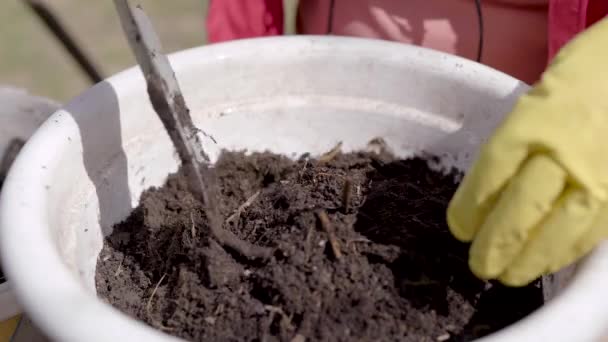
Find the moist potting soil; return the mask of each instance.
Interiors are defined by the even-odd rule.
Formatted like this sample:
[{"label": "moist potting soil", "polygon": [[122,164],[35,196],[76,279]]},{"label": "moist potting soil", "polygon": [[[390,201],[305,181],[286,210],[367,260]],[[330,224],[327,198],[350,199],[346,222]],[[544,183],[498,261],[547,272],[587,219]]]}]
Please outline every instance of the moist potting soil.
[{"label": "moist potting soil", "polygon": [[492,282],[481,281],[472,275],[467,264],[468,246],[452,237],[445,223],[445,209],[456,188],[456,174],[432,171],[425,159],[396,160],[388,154],[361,153],[329,154],[316,161],[303,157],[297,161],[267,153],[256,154],[224,153],[216,166],[221,192],[219,207],[225,219],[224,227],[250,243],[272,249],[272,257],[265,259],[249,259],[221,246],[211,238],[202,206],[188,191],[182,171],[170,176],[164,187],[147,190],[142,196],[140,204],[125,221],[115,226],[112,234],[106,239],[97,264],[96,285],[99,296],[125,313],[169,334],[193,341],[469,341],[502,328],[522,318],[543,303],[539,281],[522,288],[508,288]]}]

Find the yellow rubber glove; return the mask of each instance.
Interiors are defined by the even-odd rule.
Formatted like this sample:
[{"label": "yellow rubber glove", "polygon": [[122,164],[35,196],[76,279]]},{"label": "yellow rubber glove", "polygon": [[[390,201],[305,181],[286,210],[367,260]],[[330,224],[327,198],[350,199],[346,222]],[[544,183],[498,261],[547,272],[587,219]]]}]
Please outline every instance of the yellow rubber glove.
[{"label": "yellow rubber glove", "polygon": [[512,112],[481,151],[480,156],[463,180],[448,208],[448,224],[454,236],[463,241],[472,241],[469,258],[470,267],[474,274],[483,279],[498,279],[507,285],[523,286],[541,275],[554,272],[576,260],[588,252],[601,240],[608,237],[608,20],[603,20],[578,36],[561,51],[536,86],[519,100]]},{"label": "yellow rubber glove", "polygon": [[9,342],[14,334],[18,326],[21,316],[19,315],[4,321],[0,321],[0,342]]}]

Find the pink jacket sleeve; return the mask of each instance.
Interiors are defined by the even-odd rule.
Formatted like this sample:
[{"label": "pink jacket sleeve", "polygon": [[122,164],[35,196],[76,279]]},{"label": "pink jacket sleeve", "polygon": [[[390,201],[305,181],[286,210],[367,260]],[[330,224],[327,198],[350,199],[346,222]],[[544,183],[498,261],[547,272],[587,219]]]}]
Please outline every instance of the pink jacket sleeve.
[{"label": "pink jacket sleeve", "polygon": [[209,6],[206,24],[207,33],[209,42],[212,43],[245,38],[265,36],[282,35],[284,22],[283,5],[282,0],[211,0]]},{"label": "pink jacket sleeve", "polygon": [[563,46],[577,34],[583,31],[588,27],[605,17],[608,13],[608,0],[550,0],[549,5],[549,60],[551,60],[559,50]]}]

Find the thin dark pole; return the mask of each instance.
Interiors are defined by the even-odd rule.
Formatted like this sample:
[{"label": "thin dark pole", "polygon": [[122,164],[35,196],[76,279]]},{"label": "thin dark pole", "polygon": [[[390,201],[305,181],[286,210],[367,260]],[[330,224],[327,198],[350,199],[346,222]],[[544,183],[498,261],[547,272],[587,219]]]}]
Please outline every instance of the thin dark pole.
[{"label": "thin dark pole", "polygon": [[482,7],[481,0],[475,0],[476,9],[478,20],[478,30],[479,28],[478,45],[477,62],[481,62],[482,58],[484,41],[484,27],[483,12]]},{"label": "thin dark pole", "polygon": [[335,4],[335,0],[330,0],[328,17],[327,26],[327,34],[329,35],[333,33],[333,24],[334,14]]},{"label": "thin dark pole", "polygon": [[52,33],[60,42],[92,82],[97,83],[103,79],[99,70],[76,43],[61,23],[60,21],[42,1],[36,0],[24,0],[30,8],[44,23]]}]

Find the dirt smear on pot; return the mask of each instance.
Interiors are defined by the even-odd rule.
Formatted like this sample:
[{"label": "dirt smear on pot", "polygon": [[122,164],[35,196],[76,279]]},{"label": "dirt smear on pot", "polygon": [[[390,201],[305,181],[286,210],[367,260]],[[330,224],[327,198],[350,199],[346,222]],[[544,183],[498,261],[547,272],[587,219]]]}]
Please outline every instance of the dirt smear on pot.
[{"label": "dirt smear on pot", "polygon": [[273,256],[267,260],[244,260],[211,239],[202,207],[187,190],[185,179],[181,171],[171,176],[163,187],[148,190],[142,196],[140,206],[107,237],[97,265],[96,284],[99,296],[122,311],[167,333],[192,341],[420,341],[467,341],[486,335],[520,319],[542,304],[542,291],[538,282],[523,288],[510,288],[476,279],[469,271],[467,262],[468,246],[451,237],[445,222],[446,205],[456,189],[455,175],[432,171],[424,159],[397,160],[386,154],[359,153],[343,154],[333,151],[316,161],[303,157],[296,161],[268,153],[247,156],[242,153],[224,153],[216,165],[221,189],[220,210],[225,219],[225,227],[252,244],[273,248]]}]

